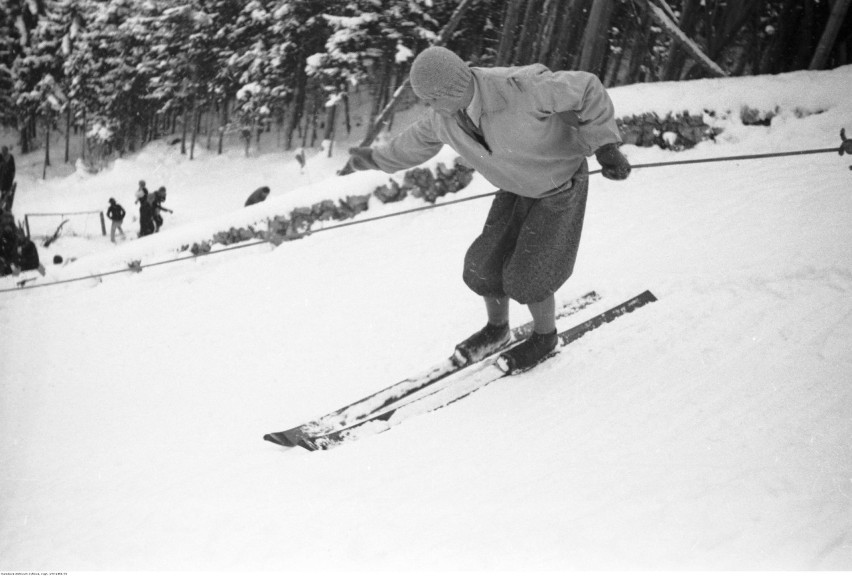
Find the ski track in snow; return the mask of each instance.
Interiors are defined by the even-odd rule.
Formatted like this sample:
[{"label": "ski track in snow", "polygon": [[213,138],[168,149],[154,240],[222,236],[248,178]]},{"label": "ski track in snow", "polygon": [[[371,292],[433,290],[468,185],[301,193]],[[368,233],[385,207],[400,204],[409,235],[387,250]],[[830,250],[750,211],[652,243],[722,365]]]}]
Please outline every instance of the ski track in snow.
[{"label": "ski track in snow", "polygon": [[[318,416],[434,364],[483,321],[481,303],[460,282],[463,252],[482,226],[488,199],[313,236],[272,249],[266,246],[95,280],[1,296],[0,437],[0,569],[6,570],[565,569],[852,570],[852,266],[852,199],[847,158],[824,155],[636,170],[625,184],[593,178],[579,259],[571,280],[556,295],[563,302],[595,289],[604,299],[563,323],[571,326],[648,288],[660,299],[578,339],[535,371],[497,382],[444,409],[410,419],[389,431],[325,452],[288,451],[262,441],[262,435]],[[799,119],[782,115],[760,137],[733,125],[721,143],[695,152],[698,157],[764,151],[763,145],[797,136],[807,145],[834,140],[838,120],[852,128],[849,107]],[[175,225],[172,234],[99,252],[49,274],[58,279],[121,264],[131,257],[157,257],[216,223]],[[355,193],[384,179],[358,173],[343,192],[313,169],[313,190]],[[635,94],[672,88],[671,106],[708,92],[701,83],[636,87]],[[225,172],[212,173],[173,199],[174,207],[196,203]],[[166,162],[160,175],[189,180],[197,171],[185,163]],[[669,159],[667,152],[631,149],[633,162]],[[783,81],[774,78],[742,80],[747,93]],[[840,71],[810,98],[818,102],[834,89]],[[478,177],[464,194],[488,192],[490,187]],[[513,304],[513,325],[530,319],[524,308]],[[231,217],[248,220],[272,208],[254,208]],[[137,179],[130,160],[120,168]],[[234,200],[212,200],[218,211]]]}]

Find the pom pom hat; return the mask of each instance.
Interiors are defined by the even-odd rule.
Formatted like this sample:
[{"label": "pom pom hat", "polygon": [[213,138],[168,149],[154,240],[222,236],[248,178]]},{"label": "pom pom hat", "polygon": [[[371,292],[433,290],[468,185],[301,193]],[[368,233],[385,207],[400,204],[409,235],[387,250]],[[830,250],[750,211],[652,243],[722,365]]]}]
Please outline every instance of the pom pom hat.
[{"label": "pom pom hat", "polygon": [[419,54],[415,59],[412,65],[409,78],[413,90],[418,97],[425,100],[447,99],[461,103],[465,96],[466,91],[472,80],[472,72],[465,62],[453,52],[443,47],[430,47]]}]

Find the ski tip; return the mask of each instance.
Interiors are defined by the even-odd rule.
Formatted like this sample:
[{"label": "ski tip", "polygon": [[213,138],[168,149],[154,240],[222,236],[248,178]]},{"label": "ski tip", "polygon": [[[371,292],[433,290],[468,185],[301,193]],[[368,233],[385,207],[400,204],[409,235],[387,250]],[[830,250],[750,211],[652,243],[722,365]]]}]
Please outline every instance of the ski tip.
[{"label": "ski tip", "polygon": [[281,432],[271,433],[264,435],[263,440],[282,446],[290,448],[291,447],[295,447],[297,444],[292,441],[285,433]]}]

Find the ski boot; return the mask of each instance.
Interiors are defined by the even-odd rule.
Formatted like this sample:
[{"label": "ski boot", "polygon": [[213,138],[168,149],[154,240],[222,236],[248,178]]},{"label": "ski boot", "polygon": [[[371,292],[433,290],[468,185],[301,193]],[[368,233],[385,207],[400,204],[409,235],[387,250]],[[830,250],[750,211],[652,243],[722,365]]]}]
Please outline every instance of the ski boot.
[{"label": "ski boot", "polygon": [[501,354],[497,361],[497,366],[507,374],[528,370],[547,358],[556,347],[558,343],[557,331],[546,334],[534,333],[529,338],[507,351]]},{"label": "ski boot", "polygon": [[511,335],[508,323],[496,325],[489,324],[457,345],[453,357],[454,363],[459,367],[475,363],[498,351],[510,341]]}]

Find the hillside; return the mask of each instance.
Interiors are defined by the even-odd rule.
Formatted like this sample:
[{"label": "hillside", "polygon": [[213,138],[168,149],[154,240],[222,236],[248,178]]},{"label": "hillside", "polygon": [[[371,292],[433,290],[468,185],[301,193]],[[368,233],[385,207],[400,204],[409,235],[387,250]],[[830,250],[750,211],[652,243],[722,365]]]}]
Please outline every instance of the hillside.
[{"label": "hillside", "polygon": [[[388,179],[381,173],[334,176],[344,160],[312,151],[304,170],[287,154],[182,157],[159,143],[97,175],[78,173],[45,181],[22,175],[17,213],[103,208],[111,195],[130,208],[137,180],[168,187],[171,216],[161,234],[111,245],[106,238],[61,237],[42,257],[77,257],[31,285],[92,276],[84,281],[0,293],[0,462],[0,570],[506,570],[565,569],[851,570],[852,554],[852,289],[850,159],[833,153],[639,169],[621,184],[593,176],[580,255],[574,275],[556,295],[561,302],[594,289],[604,298],[571,324],[649,288],[660,299],[570,345],[538,369],[490,386],[449,407],[328,452],[286,450],[262,441],[263,434],[298,424],[405,377],[439,360],[485,320],[480,301],[461,282],[462,257],[483,223],[489,202],[482,199],[314,235],[274,247],[268,244],[97,279],[97,274],[175,257],[181,248],[225,228],[261,222],[307,203],[370,192]],[[705,113],[720,135],[684,152],[624,146],[633,164],[836,147],[841,126],[852,132],[851,66],[828,72],[631,86],[611,90],[619,114]],[[362,218],[424,205],[412,197],[397,204],[372,203]],[[274,192],[263,204],[243,209],[246,195],[264,183]],[[743,125],[742,107],[773,113],[767,125]],[[455,199],[492,191],[478,176]],[[513,325],[530,319],[524,307],[514,306]],[[453,162],[447,149],[435,161]]]}]

